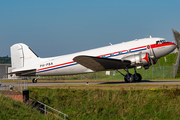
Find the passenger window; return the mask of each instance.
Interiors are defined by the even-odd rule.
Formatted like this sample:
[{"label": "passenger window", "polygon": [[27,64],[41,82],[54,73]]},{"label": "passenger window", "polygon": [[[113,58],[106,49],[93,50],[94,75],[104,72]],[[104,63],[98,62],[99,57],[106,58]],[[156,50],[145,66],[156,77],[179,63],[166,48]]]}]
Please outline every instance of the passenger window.
[{"label": "passenger window", "polygon": [[122,53],[123,52],[119,52],[120,56]]},{"label": "passenger window", "polygon": [[110,56],[114,56],[113,52],[111,55],[110,53]]},{"label": "passenger window", "polygon": [[102,55],[101,58],[105,58],[105,55]]},{"label": "passenger window", "polygon": [[127,50],[128,53],[131,53],[131,50]]}]

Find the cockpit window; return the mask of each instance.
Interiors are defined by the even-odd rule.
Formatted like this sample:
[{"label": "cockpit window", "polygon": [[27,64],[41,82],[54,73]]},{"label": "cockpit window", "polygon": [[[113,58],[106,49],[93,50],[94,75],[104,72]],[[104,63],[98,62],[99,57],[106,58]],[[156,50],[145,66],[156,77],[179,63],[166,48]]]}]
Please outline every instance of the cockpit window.
[{"label": "cockpit window", "polygon": [[164,40],[160,40],[163,42],[161,43],[166,43],[166,41]]},{"label": "cockpit window", "polygon": [[159,41],[156,41],[156,44],[159,44]]},{"label": "cockpit window", "polygon": [[160,40],[155,42],[157,43],[155,44],[159,44],[166,43],[166,41],[164,40]]}]

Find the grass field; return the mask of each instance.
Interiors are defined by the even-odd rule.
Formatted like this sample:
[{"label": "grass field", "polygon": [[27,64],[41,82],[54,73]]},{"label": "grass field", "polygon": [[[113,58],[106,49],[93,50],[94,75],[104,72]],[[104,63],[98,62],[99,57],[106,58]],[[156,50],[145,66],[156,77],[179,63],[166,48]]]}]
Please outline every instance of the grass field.
[{"label": "grass field", "polygon": [[23,103],[23,105],[20,101],[16,101],[11,98],[7,97],[3,96],[5,95],[0,94],[0,119],[3,120],[33,120],[41,118],[42,120],[47,118],[49,118],[45,116],[35,109],[31,107],[26,104]]},{"label": "grass field", "polygon": [[[179,86],[173,85],[161,85],[145,86],[145,88],[141,88],[142,85],[125,85],[124,88],[116,88],[120,85],[104,85],[106,86],[98,85],[93,86],[84,88],[73,89],[72,90],[73,86],[69,86],[64,89],[58,89],[51,87],[54,89],[46,88],[37,88],[33,87],[29,89],[30,91],[30,96],[46,104],[67,114],[68,114],[68,119],[72,120],[76,119],[93,120],[99,119],[101,120],[112,119],[116,120],[132,119],[141,120],[147,119],[151,120],[152,119],[180,119],[179,111],[180,109],[179,105],[180,101],[180,91]],[[45,116],[35,109],[23,103],[23,104],[12,99],[4,96],[5,95],[0,95],[0,115],[2,120],[11,119],[17,119],[21,120],[28,119],[33,119],[42,120],[47,119],[51,120],[56,118],[50,115]],[[140,88],[135,90],[133,86],[140,87]],[[80,87],[79,85],[75,87]],[[111,89],[107,88],[111,87]]]},{"label": "grass field", "polygon": [[[180,119],[179,111],[180,109],[179,102],[180,104],[180,90],[179,85],[153,85],[131,84],[124,85],[116,84],[109,84],[107,85],[62,85],[48,86],[48,88],[45,86],[41,86],[44,88],[34,87],[29,87],[30,93],[30,97],[34,98],[68,115],[68,119],[71,120],[77,119],[80,120],[110,120],[108,119],[117,120],[131,119],[138,120],[145,120],[143,119],[151,120],[158,119],[156,120],[173,119]],[[32,108],[25,104],[15,101],[10,98],[7,98],[2,95],[0,97],[0,113],[1,119],[34,119],[41,120],[47,119],[52,120],[57,118],[50,115],[45,116],[35,109]]]},{"label": "grass field", "polygon": [[171,88],[167,86],[161,89],[155,89],[155,88],[139,90],[135,89],[126,90],[124,89],[111,90],[93,89],[88,89],[90,88],[84,89],[60,89],[38,88],[30,88],[30,96],[51,106],[67,114],[68,114],[68,119],[72,120],[76,119],[83,120],[109,120],[107,119],[119,120],[130,119],[141,120],[148,119],[146,120],[162,119],[160,120],[169,119],[180,119],[180,113],[179,115],[180,107],[179,105],[180,101],[180,89],[176,88],[177,87]]}]

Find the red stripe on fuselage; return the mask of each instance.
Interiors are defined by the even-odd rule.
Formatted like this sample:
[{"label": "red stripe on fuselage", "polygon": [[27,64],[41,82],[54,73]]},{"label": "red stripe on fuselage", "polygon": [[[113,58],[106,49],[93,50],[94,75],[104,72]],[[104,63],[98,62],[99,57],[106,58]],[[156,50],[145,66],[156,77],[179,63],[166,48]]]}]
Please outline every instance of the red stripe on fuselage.
[{"label": "red stripe on fuselage", "polygon": [[36,71],[41,71],[42,70],[51,68],[60,66],[68,64],[75,63],[75,61],[71,61],[71,62],[64,63],[52,66],[39,69]]},{"label": "red stripe on fuselage", "polygon": [[171,45],[175,45],[177,44],[170,42],[166,42],[168,43],[157,44],[153,44],[151,45],[151,49],[161,47]]},{"label": "red stripe on fuselage", "polygon": [[139,47],[130,49],[131,50],[140,49],[145,47],[147,46],[141,46],[143,47]]}]

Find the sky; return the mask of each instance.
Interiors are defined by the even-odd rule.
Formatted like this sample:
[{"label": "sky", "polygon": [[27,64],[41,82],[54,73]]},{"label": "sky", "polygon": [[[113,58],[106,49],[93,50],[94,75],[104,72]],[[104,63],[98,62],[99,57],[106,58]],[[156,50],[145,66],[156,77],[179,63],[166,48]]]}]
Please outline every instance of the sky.
[{"label": "sky", "polygon": [[180,32],[180,0],[1,0],[0,3],[0,57],[10,55],[10,47],[14,44],[19,43],[23,43],[27,45],[39,56],[43,58],[48,57],[52,57],[86,50],[106,46],[110,43],[115,44],[136,39],[145,38],[150,36],[155,37],[160,37],[164,38],[168,41],[174,41],[172,32],[172,28]]}]

